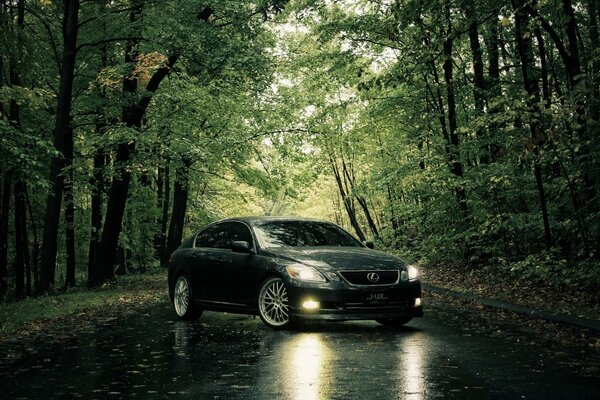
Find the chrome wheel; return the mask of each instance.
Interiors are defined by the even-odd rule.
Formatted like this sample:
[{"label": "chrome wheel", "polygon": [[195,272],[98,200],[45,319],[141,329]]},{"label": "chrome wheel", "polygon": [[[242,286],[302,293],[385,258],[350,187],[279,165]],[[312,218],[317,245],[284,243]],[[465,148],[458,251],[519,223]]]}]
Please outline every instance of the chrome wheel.
[{"label": "chrome wheel", "polygon": [[174,297],[173,302],[176,313],[180,318],[189,319],[195,318],[198,314],[195,309],[192,303],[192,293],[191,286],[189,280],[185,275],[180,275],[175,283],[174,292]]},{"label": "chrome wheel", "polygon": [[271,277],[265,281],[261,287],[258,298],[259,312],[261,318],[265,324],[273,328],[282,328],[288,325],[290,321],[288,295],[285,284],[281,278],[277,277]]}]

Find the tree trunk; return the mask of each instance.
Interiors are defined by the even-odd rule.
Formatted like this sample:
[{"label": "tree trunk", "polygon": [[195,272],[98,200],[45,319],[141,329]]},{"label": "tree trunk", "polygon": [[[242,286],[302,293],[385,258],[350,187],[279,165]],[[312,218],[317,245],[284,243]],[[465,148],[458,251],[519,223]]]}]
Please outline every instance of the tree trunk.
[{"label": "tree trunk", "polygon": [[[94,273],[89,282],[90,286],[100,285],[104,280],[113,278],[118,245],[128,193],[131,174],[128,164],[135,149],[135,140],[125,143],[121,143],[118,147],[115,163],[118,167],[117,173],[113,179],[109,195],[104,225],[98,254],[94,264]],[[169,57],[166,65],[158,69],[153,75],[146,87],[145,93],[138,102],[124,108],[122,114],[122,121],[126,126],[137,129],[141,127],[142,121],[153,95],[178,59],[178,53]],[[132,80],[126,77],[124,81],[124,90],[128,92],[134,90]]]},{"label": "tree trunk", "polygon": [[25,192],[28,214],[29,214],[31,230],[33,238],[33,241],[31,255],[31,272],[33,276],[33,293],[37,293],[39,285],[39,277],[38,273],[39,267],[39,258],[41,247],[39,243],[37,231],[37,225],[34,214],[30,199],[29,192],[27,191]]},{"label": "tree trunk", "polygon": [[[370,229],[372,233],[375,237],[379,237],[378,229],[370,213],[366,199],[360,195],[356,194],[355,196],[364,213],[368,223]],[[342,158],[342,166],[343,172],[345,176],[345,181],[349,183],[350,187],[350,193],[355,193],[355,182],[354,173],[350,174],[348,166],[346,162]],[[349,166],[352,168],[352,165]]]},{"label": "tree trunk", "polygon": [[[65,288],[71,287],[75,287],[75,274],[76,270],[75,259],[75,216],[73,186],[73,144],[72,141],[67,146],[67,152],[68,154],[65,165],[67,177],[64,190],[65,202],[64,216],[65,222],[66,265],[66,271]],[[70,137],[72,140],[72,133]]]},{"label": "tree trunk", "polygon": [[[474,75],[473,88],[473,93],[475,112],[477,117],[481,117],[484,113],[485,88],[483,56],[479,38],[478,24],[475,7],[471,1],[467,11],[470,19],[469,32],[469,37],[473,66]],[[488,164],[490,161],[490,147],[487,143],[487,138],[482,127],[478,127],[476,134],[479,140],[484,142],[480,146],[480,155],[479,159],[482,164]]]},{"label": "tree trunk", "polygon": [[[91,220],[87,270],[87,281],[88,287],[94,278],[95,271],[94,265],[101,237],[104,197],[107,184],[104,171],[107,164],[107,155],[104,147],[101,145],[94,150],[93,161],[93,169],[90,181],[91,191]],[[104,135],[107,123],[107,118],[105,114],[104,107],[100,106],[97,110],[95,129],[96,136],[101,137]],[[101,68],[108,68],[108,44],[102,46],[100,53]],[[100,12],[106,11],[108,0],[106,0],[99,5]],[[108,36],[106,22],[102,21],[102,31],[105,36]],[[107,98],[103,88],[101,95],[103,99]]]},{"label": "tree trunk", "polygon": [[52,158],[50,176],[49,180],[52,186],[52,190],[47,199],[43,238],[42,258],[40,272],[40,283],[39,290],[42,292],[46,291],[54,284],[56,263],[58,230],[62,198],[64,186],[63,169],[65,165],[66,147],[72,139],[72,130],[70,126],[72,99],[72,94],[75,68],[78,28],[79,0],[64,0],[63,26],[63,44],[62,65],[57,103],[56,121],[54,131],[54,146],[59,155]]},{"label": "tree trunk", "polygon": [[189,171],[191,164],[191,160],[186,158],[181,161],[183,161],[183,165],[177,169],[173,195],[173,206],[169,228],[167,243],[167,255],[170,256],[177,248],[181,242],[183,234],[183,228],[185,221],[185,215],[187,208],[187,204],[189,193]]},{"label": "tree trunk", "polygon": [[0,297],[4,296],[8,288],[7,277],[8,279],[8,233],[10,209],[10,200],[12,191],[11,176],[10,172],[4,174],[2,182],[0,216]]},{"label": "tree trunk", "polygon": [[[592,156],[590,146],[590,134],[586,115],[585,82],[583,78],[581,61],[577,36],[577,27],[574,9],[571,0],[562,0],[563,19],[567,42],[563,41],[562,35],[558,33],[550,23],[540,16],[538,11],[520,1],[518,5],[520,11],[527,10],[533,16],[537,18],[539,23],[548,33],[561,57],[568,77],[569,89],[575,108],[575,126],[579,141],[577,147],[577,156],[580,170],[583,178],[585,193],[588,201],[594,199],[596,195],[596,189],[595,176],[588,171],[595,169],[598,162]],[[590,210],[591,213],[597,210]]]},{"label": "tree trunk", "polygon": [[360,226],[356,217],[356,213],[352,201],[344,187],[344,183],[342,181],[342,177],[339,171],[339,169],[334,160],[330,156],[330,164],[336,180],[338,186],[339,192],[343,202],[352,227],[355,231],[360,240],[363,241],[366,239],[364,234]]},{"label": "tree trunk", "polygon": [[[94,274],[93,264],[96,257],[101,235],[102,223],[102,210],[105,186],[104,172],[103,171],[106,164],[106,156],[103,149],[99,147],[96,151],[93,158],[93,171],[90,183],[92,188],[91,197],[91,229],[88,259],[88,282]],[[101,127],[97,126],[96,133],[101,134]]]},{"label": "tree trunk", "polygon": [[[600,60],[596,57],[589,56],[590,61],[588,73],[591,84],[591,88],[588,102],[589,106],[588,115],[588,126],[591,132],[597,132],[600,128]],[[600,44],[598,22],[598,17],[600,14],[600,8],[597,0],[588,0],[588,6],[590,33],[590,47],[589,54],[600,54]],[[599,161],[596,158],[596,163]],[[596,146],[594,143],[592,146]]]},{"label": "tree trunk", "polygon": [[550,227],[546,196],[543,182],[542,171],[539,159],[539,148],[544,144],[545,138],[539,119],[536,115],[541,115],[541,111],[539,108],[539,89],[538,80],[535,74],[535,67],[533,60],[532,45],[530,35],[526,35],[525,29],[528,27],[528,17],[523,8],[522,0],[512,0],[513,6],[515,13],[515,33],[517,46],[520,59],[524,88],[528,95],[528,105],[532,115],[529,122],[534,160],[534,175],[538,192],[544,228],[544,235],[546,247],[548,250],[552,247],[553,241],[552,235]]},{"label": "tree trunk", "polygon": [[168,259],[167,242],[167,231],[169,223],[170,191],[170,180],[169,161],[168,158],[164,161],[164,166],[158,166],[157,193],[157,201],[159,210],[161,210],[161,219],[158,221],[160,229],[155,238],[155,251],[161,266],[167,266]]},{"label": "tree trunk", "polygon": [[538,25],[537,24],[534,28],[535,35],[538,46],[538,50],[539,54],[541,78],[542,82],[542,98],[546,109],[550,108],[551,97],[550,93],[549,76],[546,53],[545,42]]},{"label": "tree trunk", "polygon": [[[15,228],[15,264],[14,268],[15,274],[15,294],[16,298],[23,298],[25,294],[25,273],[30,270],[30,262],[27,229],[26,204],[26,186],[21,180],[14,185],[14,192],[15,212],[14,216]],[[29,282],[29,292],[31,291]]]},{"label": "tree trunk", "polygon": [[[2,298],[6,292],[7,288],[8,266],[7,268],[8,246],[8,220],[10,205],[10,188],[11,184],[10,179],[10,175],[6,164],[2,164],[2,175],[0,175],[0,298]],[[4,66],[3,57],[0,56],[0,90],[4,85]],[[4,105],[1,101],[0,104],[0,115],[5,115]],[[0,25],[0,29],[5,29],[4,25]],[[0,10],[3,14],[5,10]],[[8,187],[8,193],[6,190]],[[1,5],[3,8],[4,4]]]},{"label": "tree trunk", "polygon": [[[450,9],[449,1],[447,0],[445,12],[448,24],[443,47],[444,57],[444,61],[443,65],[447,96],[448,120],[448,126],[450,141],[449,162],[451,171],[457,178],[462,178],[463,174],[463,166],[460,160],[459,145],[459,138],[457,132],[457,123],[456,104],[454,88],[453,69],[452,55],[453,47],[453,43],[450,20]],[[462,185],[458,185],[455,190],[456,195],[458,202],[459,209],[464,212],[468,210],[465,190]]]},{"label": "tree trunk", "polygon": [[[488,106],[488,113],[493,116],[498,114],[501,110],[498,104],[502,94],[500,82],[500,61],[499,42],[497,26],[497,21],[493,20],[489,23],[488,34],[485,39],[488,57],[488,79],[486,83]],[[500,124],[496,122],[492,122],[488,128],[488,139],[490,142],[490,161],[494,161],[501,152],[501,146],[497,137],[499,137]]]}]

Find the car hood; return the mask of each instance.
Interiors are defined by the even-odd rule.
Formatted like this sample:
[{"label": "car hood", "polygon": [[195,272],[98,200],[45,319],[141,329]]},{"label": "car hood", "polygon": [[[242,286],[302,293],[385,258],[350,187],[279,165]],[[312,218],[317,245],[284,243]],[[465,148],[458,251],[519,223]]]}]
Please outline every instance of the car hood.
[{"label": "car hood", "polygon": [[405,265],[399,258],[383,252],[361,247],[305,247],[299,248],[283,247],[265,249],[264,254],[268,256],[280,258],[292,262],[297,262],[316,267],[322,271],[330,272],[344,270],[376,270],[399,269]]}]

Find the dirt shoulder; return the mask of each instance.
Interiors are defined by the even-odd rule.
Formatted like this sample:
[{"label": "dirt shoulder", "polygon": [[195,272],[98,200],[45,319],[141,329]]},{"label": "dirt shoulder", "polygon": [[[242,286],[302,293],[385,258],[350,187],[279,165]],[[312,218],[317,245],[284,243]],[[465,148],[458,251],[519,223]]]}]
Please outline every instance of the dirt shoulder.
[{"label": "dirt shoulder", "polygon": [[600,320],[600,293],[592,293],[574,288],[562,289],[529,284],[522,281],[516,281],[506,277],[491,276],[482,271],[460,272],[450,267],[432,266],[422,267],[421,279],[425,282],[443,288],[522,306],[533,308],[538,310],[564,314],[579,318],[584,318],[592,320]]},{"label": "dirt shoulder", "polygon": [[[536,317],[528,316],[503,307],[486,306],[484,303],[502,302],[539,311],[543,314],[562,314],[576,318],[580,318],[596,322],[600,320],[599,294],[575,289],[559,290],[555,288],[532,285],[506,278],[493,277],[477,271],[464,273],[448,267],[429,266],[421,268],[421,279],[424,283],[451,291],[458,292],[462,295],[457,296],[441,291],[426,291],[426,295],[445,302],[449,306],[467,309],[476,315],[493,320],[511,320],[525,329],[538,334],[541,340],[561,346],[576,346],[581,349],[586,349],[600,352],[600,336],[598,332]],[[479,299],[492,300],[483,302]]]}]

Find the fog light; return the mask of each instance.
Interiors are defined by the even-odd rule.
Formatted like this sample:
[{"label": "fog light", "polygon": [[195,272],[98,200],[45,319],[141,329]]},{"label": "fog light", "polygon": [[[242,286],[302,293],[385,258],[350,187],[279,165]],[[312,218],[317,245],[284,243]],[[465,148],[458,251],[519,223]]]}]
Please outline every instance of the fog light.
[{"label": "fog light", "polygon": [[418,307],[421,306],[421,298],[416,298],[414,303],[414,307]]},{"label": "fog light", "polygon": [[311,300],[307,300],[303,302],[302,307],[305,309],[310,310],[314,310],[319,308],[320,307],[320,303],[317,301]]}]

